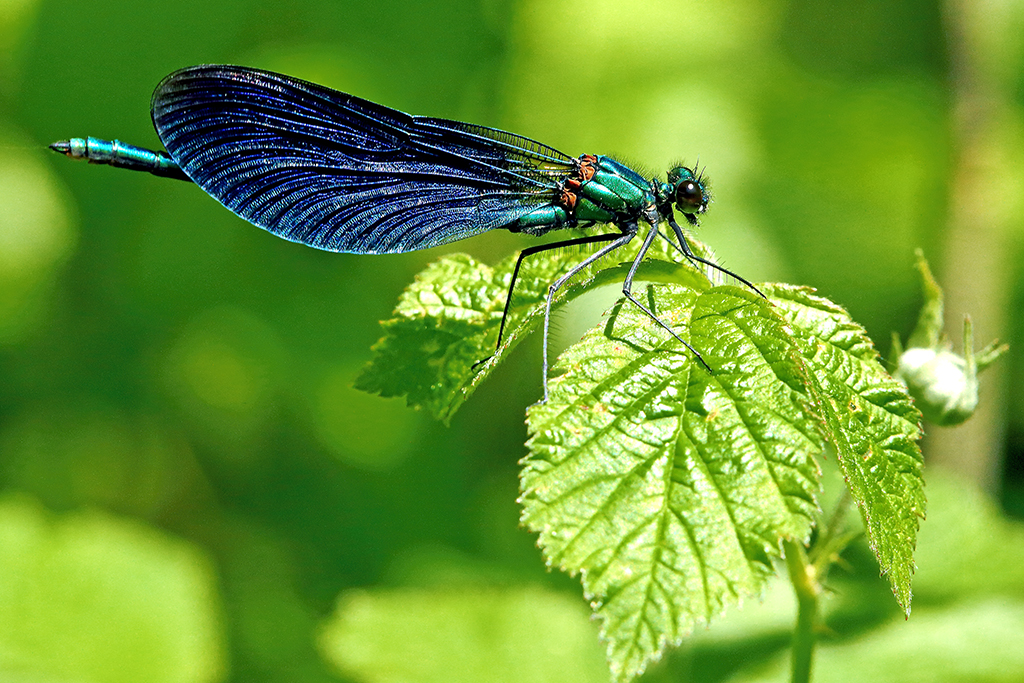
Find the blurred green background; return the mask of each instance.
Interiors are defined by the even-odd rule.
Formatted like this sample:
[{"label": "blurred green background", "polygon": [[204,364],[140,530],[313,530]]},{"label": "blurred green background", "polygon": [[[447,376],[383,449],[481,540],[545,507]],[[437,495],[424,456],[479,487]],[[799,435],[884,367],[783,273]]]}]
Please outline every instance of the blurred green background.
[{"label": "blurred green background", "polygon": [[[1020,3],[899,1],[753,0],[615,2],[607,0],[286,1],[0,0],[0,677],[29,681],[606,681],[599,647],[576,581],[546,571],[529,535],[517,528],[517,461],[524,453],[523,409],[540,395],[539,344],[527,344],[470,400],[447,429],[396,402],[360,394],[350,387],[404,284],[444,250],[379,257],[329,254],[288,243],[246,224],[189,184],[70,162],[44,149],[55,139],[91,135],[158,147],[147,109],[153,86],[171,70],[198,63],[237,63],[289,73],[414,113],[458,119],[515,131],[566,151],[611,154],[659,174],[677,161],[707,165],[715,200],[699,231],[728,267],[755,281],[779,280],[813,286],[848,309],[887,353],[891,332],[909,333],[920,302],[913,250],[922,246],[946,289],[949,332],[958,343],[961,316],[972,313],[979,346],[998,336],[1013,344],[1011,354],[983,377],[982,414],[958,430],[927,429],[930,518],[922,535],[914,616],[905,625],[866,548],[854,548],[833,608],[831,645],[819,657],[819,679],[873,661],[871,680],[917,680],[901,668],[920,657],[919,680],[1020,680],[1024,675],[1017,637],[1024,622],[1021,516],[1024,512],[1024,357],[1019,353],[1024,217],[1024,10]],[[733,614],[656,666],[649,680],[780,679],[793,611],[784,584],[761,604]],[[493,233],[453,246],[490,263],[530,243],[528,238]],[[579,326],[562,318],[565,335]]]}]

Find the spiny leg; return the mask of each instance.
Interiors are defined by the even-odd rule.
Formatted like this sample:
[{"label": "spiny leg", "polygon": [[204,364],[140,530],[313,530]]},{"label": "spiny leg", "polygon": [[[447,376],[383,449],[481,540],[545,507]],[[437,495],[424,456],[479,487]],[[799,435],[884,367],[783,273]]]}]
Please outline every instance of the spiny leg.
[{"label": "spiny leg", "polygon": [[695,355],[696,359],[711,373],[711,368],[696,349],[683,339],[672,329],[632,295],[632,283],[640,264],[658,233],[658,228],[655,224],[649,231],[637,255],[623,284],[623,295],[660,326],[667,331]]}]

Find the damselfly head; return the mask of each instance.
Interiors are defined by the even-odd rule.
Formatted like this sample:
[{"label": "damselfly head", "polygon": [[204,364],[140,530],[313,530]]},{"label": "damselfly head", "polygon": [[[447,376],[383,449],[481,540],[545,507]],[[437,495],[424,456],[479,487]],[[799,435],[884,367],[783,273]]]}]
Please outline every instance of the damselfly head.
[{"label": "damselfly head", "polygon": [[703,177],[687,167],[680,166],[672,169],[667,174],[671,197],[677,209],[686,216],[691,223],[695,222],[697,215],[705,212],[710,201],[710,196],[707,190]]}]

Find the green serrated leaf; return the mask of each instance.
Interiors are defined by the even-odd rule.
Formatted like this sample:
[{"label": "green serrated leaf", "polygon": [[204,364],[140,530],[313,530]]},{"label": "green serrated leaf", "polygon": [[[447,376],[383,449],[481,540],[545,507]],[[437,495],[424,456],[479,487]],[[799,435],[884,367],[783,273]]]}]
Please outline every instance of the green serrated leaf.
[{"label": "green serrated leaf", "polygon": [[916,536],[926,509],[922,475],[923,459],[918,446],[921,416],[903,385],[891,377],[880,365],[877,353],[863,329],[851,320],[845,310],[804,288],[777,285],[766,290],[781,316],[792,323],[795,335],[803,341],[802,348],[810,369],[808,386],[829,441],[835,445],[847,485],[864,518],[869,542],[902,608],[909,614]]},{"label": "green serrated leaf", "polygon": [[688,351],[632,306],[616,307],[603,330],[594,330],[560,359],[549,402],[529,409],[530,454],[523,462],[522,484],[525,525],[540,534],[540,544],[550,564],[583,576],[584,588],[602,622],[614,678],[629,681],[671,643],[677,643],[695,624],[709,621],[728,604],[761,591],[784,537],[805,541],[815,512],[819,470],[812,457],[822,448],[814,420],[803,411],[801,395],[778,376],[793,381],[800,373],[800,360],[782,323],[759,296],[729,286],[698,293],[681,287],[650,286],[647,302],[665,321],[684,333],[716,372],[710,376]]},{"label": "green serrated leaf", "polygon": [[[825,438],[835,443],[841,468],[864,518],[870,542],[901,606],[909,610],[914,542],[924,507],[918,415],[904,387],[885,372],[869,339],[842,309],[805,288],[765,284],[768,302],[745,288],[709,286],[697,269],[671,262],[678,256],[658,240],[659,258],[642,263],[634,292],[652,311],[690,342],[714,371],[710,374],[687,349],[634,306],[619,303],[606,321],[558,359],[549,402],[529,409],[530,455],[522,461],[523,521],[538,534],[548,563],[582,576],[584,588],[603,624],[610,665],[616,680],[628,681],[691,629],[746,596],[759,593],[785,540],[805,543],[816,515],[820,472],[815,461]],[[487,363],[475,364],[495,341],[514,260],[508,259],[492,270],[464,256],[449,256],[425,271],[403,296],[374,362],[360,380],[361,387],[389,395],[401,394],[447,420],[500,358],[541,322],[548,283],[576,263],[555,252],[531,259],[523,267],[501,349]],[[598,282],[622,282],[629,265],[588,271],[557,298],[561,304]],[[629,264],[635,246],[614,255]]]},{"label": "green serrated leaf", "polygon": [[697,624],[708,621],[725,607],[760,591],[784,540],[805,541],[819,509],[815,500],[820,474],[816,461],[825,437],[837,442],[841,463],[866,520],[871,543],[903,606],[908,605],[913,545],[923,501],[916,411],[901,385],[885,373],[868,338],[840,308],[804,289],[777,285],[763,286],[771,304],[745,289],[721,286],[701,292],[673,285],[651,285],[645,302],[695,347],[714,372],[709,374],[680,343],[659,330],[635,307],[619,304],[603,328],[594,330],[559,359],[549,402],[529,409],[530,455],[522,462],[523,521],[538,534],[548,563],[580,576],[601,621],[615,680],[629,681]]},{"label": "green serrated leaf", "polygon": [[496,310],[500,314],[507,285],[502,283],[500,275],[502,268],[494,269],[475,261],[465,254],[452,254],[444,257],[424,270],[404,292],[391,319],[382,323],[386,335],[373,348],[375,358],[362,372],[356,383],[357,388],[387,397],[406,396],[409,405],[424,408],[440,419],[447,421],[472,391],[476,383],[465,385],[465,378],[472,377],[474,364],[483,358],[489,322]]}]

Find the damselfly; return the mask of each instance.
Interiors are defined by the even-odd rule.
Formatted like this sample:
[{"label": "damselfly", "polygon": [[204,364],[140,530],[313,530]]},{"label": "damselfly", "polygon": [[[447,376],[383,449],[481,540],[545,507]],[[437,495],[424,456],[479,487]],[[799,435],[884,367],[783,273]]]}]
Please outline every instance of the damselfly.
[{"label": "damselfly", "polygon": [[551,249],[599,243],[603,245],[548,286],[543,332],[544,395],[547,399],[548,340],[551,308],[556,292],[580,271],[630,242],[645,224],[646,234],[623,284],[623,295],[682,343],[706,366],[700,354],[631,294],[633,280],[663,221],[669,225],[682,253],[690,260],[718,269],[755,289],[748,281],[694,254],[674,216],[673,206],[694,226],[710,199],[702,175],[683,165],[669,170],[666,181],[647,178],[607,156],[584,154],[577,159],[531,139],[491,128],[442,119],[412,116],[338,91],[284,75],[239,66],[205,65],[181,69],[160,82],[152,98],[152,118],[166,153],[94,138],[79,138],[53,143],[51,148],[68,156],[193,182],[240,217],[283,238],[330,251],[363,254],[398,253],[438,246],[498,228],[538,236],[557,229],[612,223],[619,232],[598,233],[527,248],[520,253],[511,281],[498,336],[499,349],[512,295],[523,258]]}]

